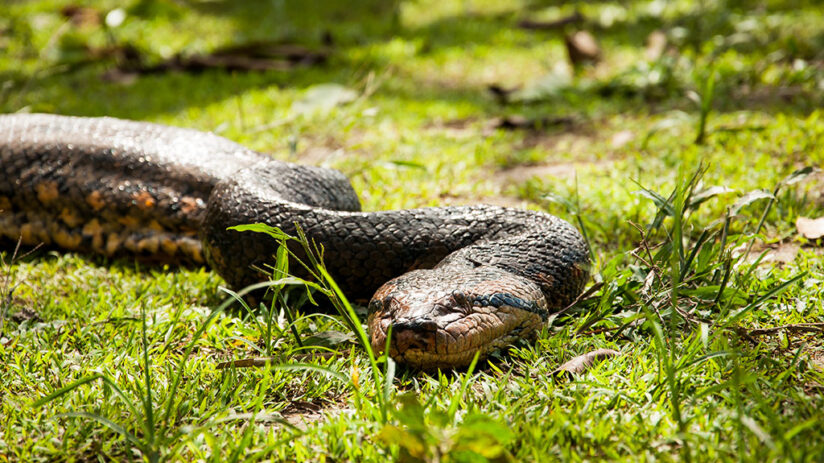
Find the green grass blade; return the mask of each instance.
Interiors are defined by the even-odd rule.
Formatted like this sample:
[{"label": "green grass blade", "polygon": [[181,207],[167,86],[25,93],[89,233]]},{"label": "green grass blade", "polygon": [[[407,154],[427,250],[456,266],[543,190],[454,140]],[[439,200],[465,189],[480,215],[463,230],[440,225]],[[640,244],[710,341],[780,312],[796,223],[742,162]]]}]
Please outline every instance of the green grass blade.
[{"label": "green grass blade", "polygon": [[56,390],[49,394],[39,399],[32,404],[33,407],[38,408],[62,396],[83,385],[105,377],[101,374],[94,374],[82,378]]},{"label": "green grass blade", "polygon": [[144,442],[129,432],[122,426],[105,417],[86,412],[68,412],[57,415],[58,417],[81,418],[86,418],[96,421],[122,436],[135,447],[139,449],[143,453],[152,461],[156,461],[157,458],[153,449]]},{"label": "green grass blade", "polygon": [[141,303],[141,311],[142,327],[141,331],[142,337],[143,370],[145,385],[145,397],[143,401],[145,413],[145,420],[144,427],[147,433],[149,445],[153,446],[155,442],[155,432],[154,409],[152,390],[151,376],[148,341],[145,305]]},{"label": "green grass blade", "polygon": [[450,422],[454,420],[455,415],[460,404],[464,397],[471,378],[480,356],[480,352],[478,350],[475,354],[467,370],[462,379],[461,386],[457,397],[453,396],[447,412]]}]

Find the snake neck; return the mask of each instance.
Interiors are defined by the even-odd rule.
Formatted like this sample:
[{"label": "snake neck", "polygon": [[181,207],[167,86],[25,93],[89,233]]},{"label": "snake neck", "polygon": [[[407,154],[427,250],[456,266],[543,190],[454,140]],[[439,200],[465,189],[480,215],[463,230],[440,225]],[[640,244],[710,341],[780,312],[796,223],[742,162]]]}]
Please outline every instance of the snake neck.
[{"label": "snake neck", "polygon": [[[382,284],[411,270],[428,268],[490,265],[533,280],[544,293],[553,295],[557,305],[569,302],[588,274],[588,259],[585,245],[579,234],[565,221],[543,213],[490,206],[452,207],[370,212],[341,211],[301,204],[284,198],[285,194],[269,190],[259,171],[242,171],[216,187],[210,199],[202,236],[211,265],[233,286],[240,287],[259,281],[262,275],[249,272],[249,268],[265,268],[272,265],[276,242],[265,234],[227,230],[229,226],[260,222],[279,227],[288,234],[296,234],[296,225],[301,227],[308,239],[323,246],[326,266],[349,297],[368,300]],[[560,278],[571,264],[579,275],[574,278]],[[301,256],[302,249],[297,245],[292,250]]]}]

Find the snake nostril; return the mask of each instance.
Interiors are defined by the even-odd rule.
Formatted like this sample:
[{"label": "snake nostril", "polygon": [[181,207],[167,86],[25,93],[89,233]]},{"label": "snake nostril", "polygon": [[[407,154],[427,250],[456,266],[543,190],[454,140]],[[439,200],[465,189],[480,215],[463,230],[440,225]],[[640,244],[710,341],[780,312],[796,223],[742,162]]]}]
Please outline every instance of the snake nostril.
[{"label": "snake nostril", "polygon": [[393,331],[410,331],[420,333],[434,332],[437,328],[437,324],[434,320],[428,319],[400,319],[391,324]]},{"label": "snake nostril", "polygon": [[434,345],[438,325],[434,320],[428,319],[398,319],[390,325],[392,332],[392,343],[396,350],[400,353],[410,349],[418,349],[425,350]]}]

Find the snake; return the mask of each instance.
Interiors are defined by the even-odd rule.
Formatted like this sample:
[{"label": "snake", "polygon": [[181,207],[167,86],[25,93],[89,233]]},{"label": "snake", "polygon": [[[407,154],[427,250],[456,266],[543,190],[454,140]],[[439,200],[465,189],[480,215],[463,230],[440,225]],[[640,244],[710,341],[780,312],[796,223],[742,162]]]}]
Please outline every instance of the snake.
[{"label": "snake", "polygon": [[275,264],[278,242],[269,235],[229,229],[240,224],[265,223],[293,235],[299,230],[322,248],[324,265],[348,299],[368,301],[366,322],[369,342],[377,354],[388,353],[397,363],[424,370],[467,367],[477,355],[481,360],[522,340],[535,340],[550,316],[573,303],[588,282],[590,269],[589,247],[580,232],[568,222],[544,212],[487,205],[454,206],[363,212],[354,188],[343,174],[335,170],[280,161],[210,132],[107,117],[84,117],[43,114],[0,114],[0,238],[32,246],[40,244],[67,251],[179,264],[209,265],[234,289],[267,279],[265,270]]}]

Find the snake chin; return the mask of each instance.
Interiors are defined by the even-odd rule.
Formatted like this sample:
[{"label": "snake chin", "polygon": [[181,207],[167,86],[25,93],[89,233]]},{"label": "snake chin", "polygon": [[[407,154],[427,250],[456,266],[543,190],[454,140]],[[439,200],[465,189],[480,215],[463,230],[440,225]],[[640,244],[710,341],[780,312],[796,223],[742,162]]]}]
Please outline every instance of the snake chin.
[{"label": "snake chin", "polygon": [[[477,272],[465,281],[443,280],[446,284],[438,285],[438,270],[422,270],[392,281],[378,291],[370,304],[368,324],[372,349],[382,354],[388,348],[389,355],[398,362],[419,369],[428,370],[469,366],[477,352],[481,359],[522,339],[535,339],[547,314],[544,296],[536,286],[495,274],[495,279],[480,278],[486,271]],[[421,284],[421,290],[410,290],[409,281]],[[450,292],[440,287],[459,288]]]},{"label": "snake chin", "polygon": [[534,340],[539,332],[543,322],[540,316],[514,307],[495,308],[491,306],[442,326],[432,320],[417,320],[401,319],[390,322],[377,318],[370,320],[371,342],[374,351],[382,354],[387,346],[387,334],[391,331],[388,354],[398,362],[417,369],[428,370],[443,368],[460,368],[469,366],[477,352],[481,361],[494,352],[503,349],[520,340]]}]

